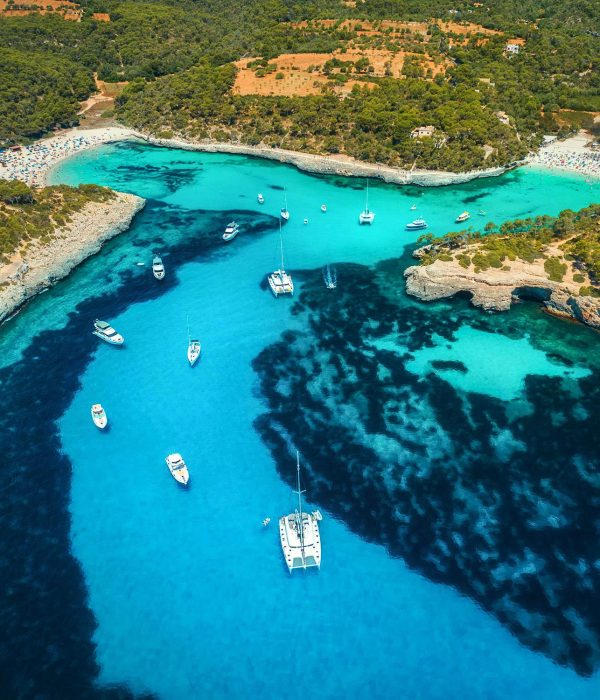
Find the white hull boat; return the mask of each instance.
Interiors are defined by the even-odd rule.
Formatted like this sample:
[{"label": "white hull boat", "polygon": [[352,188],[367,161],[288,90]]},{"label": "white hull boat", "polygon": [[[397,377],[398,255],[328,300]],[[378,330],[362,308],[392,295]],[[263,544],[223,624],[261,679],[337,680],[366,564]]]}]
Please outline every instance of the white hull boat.
[{"label": "white hull boat", "polygon": [[164,265],[161,258],[157,255],[153,256],[152,270],[154,277],[158,280],[162,280],[165,276],[165,270]]},{"label": "white hull boat", "polygon": [[464,211],[456,218],[455,223],[461,223],[468,220],[470,216],[469,212],[465,211]]},{"label": "white hull boat", "polygon": [[91,408],[91,413],[92,419],[95,425],[101,430],[106,429],[108,421],[106,413],[101,404],[94,404]]},{"label": "white hull boat", "polygon": [[261,205],[265,203],[265,199],[262,193],[259,193],[257,196],[257,200],[260,205],[261,203]]},{"label": "white hull boat", "polygon": [[201,345],[199,340],[195,339],[190,339],[188,345],[187,356],[190,366],[194,365],[198,359],[201,353]]},{"label": "white hull boat", "polygon": [[283,240],[281,226],[281,221],[279,230],[280,244],[281,268],[268,275],[268,282],[272,292],[276,298],[281,295],[285,294],[289,294],[293,295],[294,291],[294,285],[291,275],[285,271],[283,249]]},{"label": "white hull boat", "polygon": [[369,183],[367,179],[366,201],[365,205],[365,209],[359,214],[359,225],[371,225],[373,222],[375,217],[375,213],[369,210],[368,203],[369,187]]},{"label": "white hull boat", "polygon": [[324,204],[322,204],[320,208],[323,213],[326,213],[327,211],[327,206]]},{"label": "white hull boat", "polygon": [[166,462],[170,472],[174,479],[180,484],[187,487],[189,480],[189,473],[186,465],[182,457],[179,453],[172,453],[166,457]]},{"label": "white hull boat", "polygon": [[335,289],[337,286],[337,273],[336,268],[328,264],[323,270],[323,278],[327,289]]},{"label": "white hull boat", "polygon": [[231,221],[226,227],[222,237],[224,241],[229,241],[236,237],[239,231],[239,225],[235,221]]},{"label": "white hull boat", "polygon": [[116,330],[107,322],[96,319],[94,323],[94,329],[93,334],[111,345],[124,345],[124,340],[123,336],[116,332]]},{"label": "white hull boat", "polygon": [[427,223],[424,219],[417,219],[412,222],[408,223],[406,226],[406,230],[419,230],[427,228],[428,224]]},{"label": "white hull boat", "polygon": [[285,561],[290,573],[297,569],[305,569],[313,567],[320,568],[321,562],[321,545],[319,527],[319,521],[322,516],[318,511],[311,513],[303,512],[300,484],[300,471],[299,456],[297,452],[297,481],[298,507],[295,512],[280,518],[279,523],[280,541]]}]

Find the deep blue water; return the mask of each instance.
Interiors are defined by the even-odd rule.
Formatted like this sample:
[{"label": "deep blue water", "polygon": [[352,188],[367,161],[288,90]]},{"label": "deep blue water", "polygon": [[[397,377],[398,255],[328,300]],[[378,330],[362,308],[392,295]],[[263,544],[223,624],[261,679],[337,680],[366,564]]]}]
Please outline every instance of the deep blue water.
[{"label": "deep blue water", "polygon": [[[453,218],[465,208],[487,211],[475,223],[576,209],[597,199],[597,184],[529,169],[460,187],[431,190],[371,185],[370,204],[377,216],[373,228],[360,228],[355,220],[364,202],[363,182],[310,177],[285,166],[247,158],[119,144],[91,151],[61,165],[56,181],[101,183],[145,196],[149,202],[132,227],[50,292],[33,301],[0,335],[2,399],[3,559],[7,579],[1,684],[14,697],[83,697],[96,693],[152,693],[162,698],[317,697],[507,698],[596,698],[600,692],[597,589],[600,564],[598,533],[598,334],[548,317],[531,303],[497,316],[484,315],[459,299],[426,306],[404,296],[402,275],[414,237],[403,226],[417,214],[425,216],[436,234],[452,228]],[[324,510],[322,571],[289,577],[283,563],[274,520],[292,507],[293,443],[303,453],[308,503]],[[276,266],[282,186],[293,218],[285,227],[286,258],[298,288],[295,298],[274,300],[265,287],[264,274]],[[127,339],[123,350],[98,344],[89,331],[94,317],[108,318]],[[191,470],[191,488],[180,491],[165,469],[164,456],[181,450]],[[202,361],[192,370],[186,363],[187,321],[203,343]],[[99,400],[109,413],[110,431],[101,435],[89,419],[89,406]],[[162,253],[168,277],[159,285],[148,269],[153,249]],[[326,291],[319,268],[330,261],[338,267],[339,289]],[[243,232],[228,246],[219,240],[223,226],[235,216]],[[255,202],[258,190],[268,199],[262,208]]]}]

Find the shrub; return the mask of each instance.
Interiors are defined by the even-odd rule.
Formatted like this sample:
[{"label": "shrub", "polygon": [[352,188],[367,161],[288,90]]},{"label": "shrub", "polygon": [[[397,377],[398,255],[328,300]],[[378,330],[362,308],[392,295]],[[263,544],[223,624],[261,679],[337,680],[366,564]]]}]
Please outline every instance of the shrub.
[{"label": "shrub", "polygon": [[544,262],[544,268],[550,280],[557,282],[562,282],[567,269],[566,263],[561,262],[559,258],[555,257],[549,257]]}]

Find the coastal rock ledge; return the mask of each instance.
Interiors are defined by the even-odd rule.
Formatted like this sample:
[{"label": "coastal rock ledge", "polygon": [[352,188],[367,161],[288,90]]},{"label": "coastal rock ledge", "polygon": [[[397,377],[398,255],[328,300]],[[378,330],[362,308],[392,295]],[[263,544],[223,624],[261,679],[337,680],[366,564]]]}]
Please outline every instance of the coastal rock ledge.
[{"label": "coastal rock ledge", "polygon": [[0,265],[0,323],[9,318],[30,298],[50,287],[69,274],[71,270],[87,258],[100,250],[105,242],[122,232],[128,229],[134,217],[145,205],[145,199],[129,194],[115,192],[113,198],[105,202],[89,202],[79,211],[73,214],[69,223],[62,228],[56,229],[51,240],[45,243],[35,240],[28,245],[26,250],[19,253],[6,265]]},{"label": "coastal rock ledge", "polygon": [[504,311],[509,309],[512,302],[526,299],[539,301],[553,314],[579,321],[600,330],[600,298],[580,295],[578,286],[569,281],[557,282],[549,280],[541,262],[528,263],[519,260],[510,262],[510,270],[492,268],[476,272],[472,269],[465,269],[456,260],[446,261],[439,259],[428,265],[411,266],[404,271],[407,293],[427,302],[449,297],[461,292],[470,293],[472,305],[488,310]]}]

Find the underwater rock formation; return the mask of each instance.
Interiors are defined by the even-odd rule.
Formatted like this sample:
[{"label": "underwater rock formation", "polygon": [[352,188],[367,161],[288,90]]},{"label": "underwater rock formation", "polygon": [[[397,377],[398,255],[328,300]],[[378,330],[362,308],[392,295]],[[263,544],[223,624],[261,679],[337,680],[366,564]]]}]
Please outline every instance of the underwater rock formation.
[{"label": "underwater rock formation", "polygon": [[[545,324],[543,338],[561,351],[546,357],[567,367],[584,361],[576,343],[588,343],[590,331],[561,324],[538,313],[534,305],[522,304],[507,316],[476,316],[461,299],[426,308],[396,290],[403,288],[403,265],[391,260],[372,269],[357,265],[338,265],[339,288],[327,291],[318,272],[304,273],[303,290],[293,309],[300,330],[284,332],[280,341],[265,349],[253,362],[269,410],[257,420],[257,428],[275,456],[281,476],[292,485],[294,476],[288,454],[290,442],[301,451],[310,499],[345,521],[360,536],[380,544],[434,581],[452,585],[488,610],[528,646],[588,676],[600,663],[600,610],[596,593],[600,585],[600,549],[598,537],[600,506],[600,387],[592,372],[583,377],[527,375],[519,397],[505,401],[489,394],[463,391],[447,379],[450,371],[463,377],[474,369],[466,363],[434,363],[424,376],[407,371],[407,363],[424,348],[455,339],[455,333],[466,324],[493,333],[522,338],[536,324]],[[574,332],[579,339],[559,336],[564,328]],[[593,358],[596,373],[600,364],[598,355]]]}]

